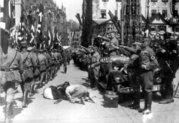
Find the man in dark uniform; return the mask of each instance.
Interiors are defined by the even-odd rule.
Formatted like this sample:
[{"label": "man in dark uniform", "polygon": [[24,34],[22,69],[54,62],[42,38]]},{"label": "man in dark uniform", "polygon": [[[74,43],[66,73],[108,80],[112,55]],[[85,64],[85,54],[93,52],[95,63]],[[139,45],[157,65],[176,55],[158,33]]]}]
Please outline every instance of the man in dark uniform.
[{"label": "man in dark uniform", "polygon": [[99,67],[100,63],[100,55],[97,49],[97,47],[93,47],[92,52],[91,60],[91,64],[88,70],[88,73],[91,84],[91,86],[90,84],[91,88],[95,88],[97,85],[99,74],[100,65]]},{"label": "man in dark uniform", "polygon": [[36,48],[34,47],[30,47],[26,49],[30,52],[31,52],[33,59],[32,57],[33,67],[33,71],[34,75],[33,78],[34,76],[33,81],[31,88],[31,93],[34,94],[36,90],[36,87],[39,85],[37,85],[39,81],[40,75],[40,71],[39,66],[40,68],[39,64],[40,65],[38,58],[38,52]]},{"label": "man in dark uniform", "polygon": [[40,76],[39,86],[41,87],[43,85],[46,75],[47,61],[47,60],[44,54],[44,50],[42,49],[39,50],[38,59],[40,64],[38,65],[41,67],[39,67],[41,75]]},{"label": "man in dark uniform", "polygon": [[5,117],[5,123],[8,123],[10,119],[10,117],[13,113],[13,106],[14,98],[17,87],[18,84],[22,82],[20,74],[23,70],[22,69],[22,61],[20,53],[16,50],[11,41],[11,43],[8,48],[8,52],[6,57],[0,56],[3,57],[3,62],[1,63],[0,70],[0,83],[3,87],[6,95],[6,100]]},{"label": "man in dark uniform", "polygon": [[144,100],[145,104],[144,109],[139,110],[139,112],[143,112],[145,114],[149,114],[151,113],[152,99],[153,82],[153,72],[156,67],[158,67],[158,61],[156,60],[154,51],[151,49],[149,45],[150,45],[150,40],[149,38],[145,38],[144,41],[143,45],[142,43],[142,48],[140,53],[139,56],[141,72],[140,75],[140,80],[141,80],[144,93]]},{"label": "man in dark uniform", "polygon": [[46,84],[50,79],[50,77],[51,73],[50,75],[51,69],[51,57],[48,51],[46,50],[45,49],[44,54],[45,56],[47,60],[46,59],[47,63],[46,74],[45,80]]},{"label": "man in dark uniform", "polygon": [[55,49],[52,49],[51,54],[51,78],[52,80],[55,76],[55,66],[56,62],[55,55]]},{"label": "man in dark uniform", "polygon": [[128,49],[134,53],[130,56],[130,61],[127,65],[127,67],[129,71],[130,76],[129,78],[134,91],[134,93],[132,103],[129,107],[133,109],[139,109],[140,107],[140,85],[141,85],[139,77],[140,69],[139,70],[140,64],[139,59],[139,55],[141,51],[141,43],[137,42],[136,41],[133,45],[133,47],[129,49],[128,47]]},{"label": "man in dark uniform", "polygon": [[165,92],[164,99],[159,102],[161,104],[165,104],[174,102],[173,96],[174,96],[173,80],[175,76],[177,70],[179,66],[178,51],[177,45],[177,41],[175,40],[167,40],[167,41],[164,45],[162,49],[161,47],[161,51],[157,53],[157,54],[159,61],[160,64],[162,69],[163,77],[162,81],[164,82],[165,86]]},{"label": "man in dark uniform", "polygon": [[27,43],[26,39],[23,39],[20,43],[19,41],[21,50],[21,56],[23,63],[23,70],[24,70],[22,74],[22,78],[23,82],[21,85],[23,93],[23,102],[22,106],[25,107],[27,106],[28,96],[29,92],[31,92],[31,86],[34,80],[33,77],[34,77],[33,74],[34,76],[33,71],[33,64],[36,64],[34,63],[33,62],[33,53],[32,55],[31,51],[27,51]]}]

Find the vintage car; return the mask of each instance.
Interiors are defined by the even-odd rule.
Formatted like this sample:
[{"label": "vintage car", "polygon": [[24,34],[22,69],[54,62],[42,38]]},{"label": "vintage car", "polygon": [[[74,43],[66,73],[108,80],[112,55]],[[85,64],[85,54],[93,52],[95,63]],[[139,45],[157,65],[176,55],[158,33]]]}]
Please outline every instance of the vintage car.
[{"label": "vintage car", "polygon": [[[103,58],[101,60],[101,65],[102,67],[100,71],[100,75],[99,84],[106,90],[111,90],[118,93],[122,94],[133,93],[133,89],[131,83],[132,79],[130,78],[131,76],[130,70],[126,67],[125,66],[130,60],[130,58],[126,56],[122,55],[120,56],[114,56]],[[158,67],[154,72],[154,82],[153,91],[156,92],[160,91],[161,93],[163,92],[163,88],[162,77],[161,71]]]}]

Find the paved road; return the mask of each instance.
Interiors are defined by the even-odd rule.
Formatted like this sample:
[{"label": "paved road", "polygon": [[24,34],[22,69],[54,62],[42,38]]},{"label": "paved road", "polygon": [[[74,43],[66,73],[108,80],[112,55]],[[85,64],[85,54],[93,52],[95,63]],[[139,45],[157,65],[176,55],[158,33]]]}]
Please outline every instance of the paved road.
[{"label": "paved road", "polygon": [[[175,102],[171,104],[164,105],[160,105],[154,101],[152,108],[153,110],[153,114],[149,116],[144,116],[136,111],[128,108],[124,106],[119,105],[118,108],[107,108],[103,106],[103,97],[98,90],[90,90],[91,96],[96,103],[87,103],[84,105],[76,104],[72,104],[67,101],[63,101],[57,104],[54,104],[55,101],[53,100],[44,99],[42,95],[43,89],[51,85],[57,85],[65,81],[70,81],[71,83],[86,84],[85,78],[87,77],[87,73],[80,70],[72,64],[68,68],[67,74],[63,74],[60,70],[55,79],[51,81],[46,85],[42,88],[38,90],[39,92],[31,98],[31,100],[27,108],[24,109],[18,108],[21,103],[20,99],[22,95],[20,91],[16,96],[17,99],[15,108],[14,110],[13,123],[179,123],[179,119],[177,118],[179,115],[179,99],[175,97]],[[0,123],[2,122],[4,113],[3,110],[5,105],[0,105]],[[143,101],[140,105],[143,106]]]}]

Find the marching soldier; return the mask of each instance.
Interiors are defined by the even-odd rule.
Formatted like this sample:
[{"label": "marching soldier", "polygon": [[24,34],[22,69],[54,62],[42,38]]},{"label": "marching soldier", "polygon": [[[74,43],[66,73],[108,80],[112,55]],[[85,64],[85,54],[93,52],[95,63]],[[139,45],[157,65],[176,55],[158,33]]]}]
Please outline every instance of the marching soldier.
[{"label": "marching soldier", "polygon": [[22,106],[25,107],[27,106],[28,100],[28,95],[31,91],[31,86],[34,80],[33,77],[34,77],[33,74],[33,67],[35,63],[33,63],[33,55],[30,50],[28,52],[27,49],[27,43],[26,39],[22,39],[22,41],[20,43],[22,61],[24,62],[22,62],[23,66],[23,70],[24,70],[22,74],[22,79],[23,81],[21,85],[23,93],[23,102]]},{"label": "marching soldier", "polygon": [[145,40],[144,38],[144,43],[142,44],[142,48],[140,53],[139,56],[141,72],[140,73],[140,80],[141,80],[144,93],[144,99],[145,104],[144,109],[140,109],[139,112],[143,112],[145,114],[149,114],[151,113],[152,99],[153,82],[153,72],[156,67],[158,67],[158,61],[156,60],[154,51],[151,49],[149,45],[150,45],[150,39],[146,38]]},{"label": "marching soldier", "polygon": [[51,56],[52,61],[51,68],[51,78],[52,80],[55,76],[55,72],[56,68],[55,69],[56,64],[55,51],[55,50],[54,48],[51,52],[52,58]]},{"label": "marching soldier", "polygon": [[38,58],[40,67],[39,67],[41,75],[40,76],[39,86],[41,87],[42,86],[46,76],[47,60],[44,54],[44,50],[42,49],[39,50]]},{"label": "marching soldier", "polygon": [[38,57],[38,50],[34,48],[32,50],[31,46],[29,49],[26,49],[32,52],[31,53],[33,57],[32,62],[33,60],[33,66],[34,80],[32,84],[31,91],[32,94],[34,94],[38,85],[38,84],[40,77],[40,68],[39,70],[40,65]]},{"label": "marching soldier", "polygon": [[13,113],[13,105],[15,93],[18,85],[22,82],[20,74],[21,73],[23,72],[22,65],[22,61],[20,53],[17,51],[11,41],[10,44],[8,48],[8,52],[7,56],[2,59],[4,59],[3,62],[0,67],[0,72],[2,76],[0,78],[1,79],[0,82],[1,82],[0,84],[2,85],[6,95],[6,99],[5,116],[5,123],[8,123],[10,119],[10,117]]},{"label": "marching soldier", "polygon": [[46,82],[46,83],[50,80],[51,76],[50,77],[51,73],[51,57],[48,51],[46,50],[44,53],[45,57],[46,55],[47,63],[46,76],[46,80],[45,78]]}]

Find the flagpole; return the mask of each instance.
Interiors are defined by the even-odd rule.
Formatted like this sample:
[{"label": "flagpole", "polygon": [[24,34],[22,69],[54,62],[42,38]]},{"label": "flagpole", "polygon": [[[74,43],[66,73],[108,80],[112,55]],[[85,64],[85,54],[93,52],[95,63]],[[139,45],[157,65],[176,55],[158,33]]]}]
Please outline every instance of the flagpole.
[{"label": "flagpole", "polygon": [[122,0],[121,8],[122,6],[121,11],[121,45],[124,45],[124,0]]}]

